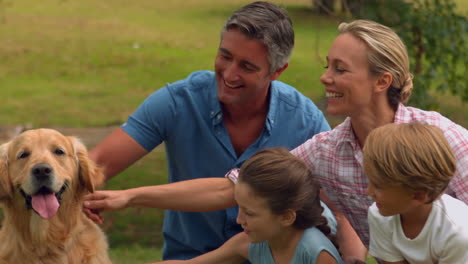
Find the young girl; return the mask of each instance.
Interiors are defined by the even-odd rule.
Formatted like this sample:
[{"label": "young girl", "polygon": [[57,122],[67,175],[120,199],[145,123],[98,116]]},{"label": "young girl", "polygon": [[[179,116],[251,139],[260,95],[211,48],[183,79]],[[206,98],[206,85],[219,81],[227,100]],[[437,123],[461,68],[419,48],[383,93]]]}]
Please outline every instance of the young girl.
[{"label": "young girl", "polygon": [[239,206],[237,221],[245,231],[233,237],[218,249],[187,261],[173,260],[161,262],[166,264],[187,263],[193,264],[200,263],[206,264],[233,263],[239,263],[247,259],[252,263],[291,263],[295,264],[304,263],[327,263],[343,263],[337,250],[331,240],[331,235],[326,218],[322,216],[323,208],[320,203],[319,195],[320,189],[313,176],[305,164],[296,158],[285,149],[271,148],[260,151],[244,163],[240,170],[238,181],[235,186],[235,199]]}]

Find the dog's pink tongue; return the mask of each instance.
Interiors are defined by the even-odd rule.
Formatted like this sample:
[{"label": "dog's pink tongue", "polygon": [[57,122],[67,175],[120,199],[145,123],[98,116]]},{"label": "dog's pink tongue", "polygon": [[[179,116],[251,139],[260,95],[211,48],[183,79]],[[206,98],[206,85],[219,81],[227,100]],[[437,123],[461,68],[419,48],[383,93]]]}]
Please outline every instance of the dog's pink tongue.
[{"label": "dog's pink tongue", "polygon": [[32,206],[35,211],[42,217],[46,219],[53,217],[56,213],[58,211],[59,205],[58,201],[55,195],[51,193],[52,194],[41,194],[32,196]]}]

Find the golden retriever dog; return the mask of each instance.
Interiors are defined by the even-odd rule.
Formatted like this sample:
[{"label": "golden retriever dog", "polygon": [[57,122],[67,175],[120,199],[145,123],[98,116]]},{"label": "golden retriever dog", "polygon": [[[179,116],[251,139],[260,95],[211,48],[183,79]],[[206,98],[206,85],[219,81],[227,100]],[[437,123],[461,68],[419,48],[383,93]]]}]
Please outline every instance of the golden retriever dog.
[{"label": "golden retriever dog", "polygon": [[3,207],[4,218],[0,232],[0,263],[57,264],[95,264],[111,263],[107,253],[108,245],[104,234],[99,227],[84,214],[82,208],[82,200],[84,195],[89,192],[93,192],[96,187],[104,181],[104,175],[89,158],[85,147],[76,137],[67,137],[52,129],[37,129],[25,131],[10,141],[0,146],[0,203]]}]

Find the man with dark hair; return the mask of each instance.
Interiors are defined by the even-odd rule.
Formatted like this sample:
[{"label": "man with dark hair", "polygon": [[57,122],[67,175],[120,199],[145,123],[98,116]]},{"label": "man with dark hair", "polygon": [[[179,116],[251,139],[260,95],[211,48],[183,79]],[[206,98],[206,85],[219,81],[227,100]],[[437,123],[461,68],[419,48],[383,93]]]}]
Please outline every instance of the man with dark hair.
[{"label": "man with dark hair", "polygon": [[[220,45],[215,61],[215,72],[207,71],[194,72],[184,79],[168,85],[156,91],[146,99],[121,127],[112,132],[108,137],[90,152],[91,158],[104,168],[108,179],[119,173],[159,145],[164,141],[167,153],[170,183],[204,177],[221,177],[232,168],[240,167],[245,160],[261,149],[278,146],[293,149],[317,133],[331,129],[322,113],[311,101],[291,86],[276,80],[288,66],[288,61],[294,45],[294,33],[291,21],[284,9],[267,2],[254,2],[235,11],[222,29]],[[189,259],[217,248],[232,236],[243,229],[236,223],[237,207],[224,210],[201,213],[177,211],[166,210],[163,230],[164,238],[163,259]],[[190,200],[190,191],[180,196],[173,203]],[[96,215],[91,215],[88,209],[88,215],[97,222],[101,219]]]}]

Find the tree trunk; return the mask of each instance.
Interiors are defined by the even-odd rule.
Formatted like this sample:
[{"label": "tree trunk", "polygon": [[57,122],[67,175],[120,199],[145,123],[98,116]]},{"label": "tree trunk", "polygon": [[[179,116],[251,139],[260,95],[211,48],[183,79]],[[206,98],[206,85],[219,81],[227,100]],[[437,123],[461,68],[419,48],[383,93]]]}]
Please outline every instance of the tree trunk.
[{"label": "tree trunk", "polygon": [[319,14],[329,15],[333,13],[334,11],[334,4],[335,0],[313,0],[313,6],[315,11]]}]

